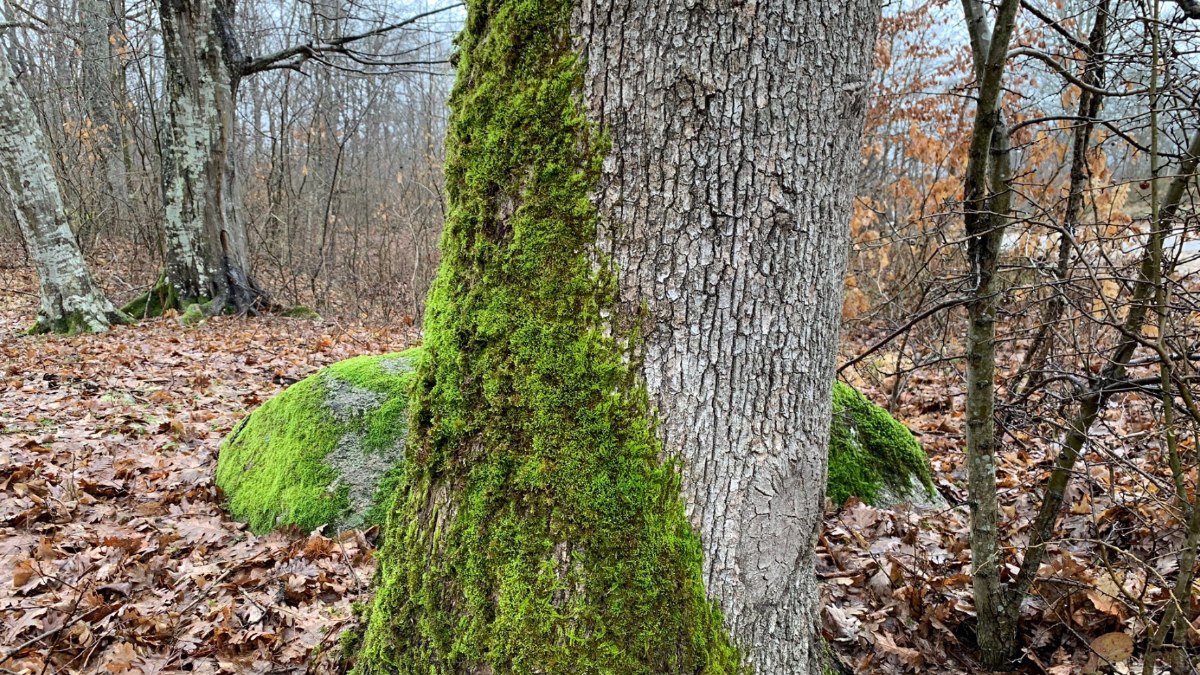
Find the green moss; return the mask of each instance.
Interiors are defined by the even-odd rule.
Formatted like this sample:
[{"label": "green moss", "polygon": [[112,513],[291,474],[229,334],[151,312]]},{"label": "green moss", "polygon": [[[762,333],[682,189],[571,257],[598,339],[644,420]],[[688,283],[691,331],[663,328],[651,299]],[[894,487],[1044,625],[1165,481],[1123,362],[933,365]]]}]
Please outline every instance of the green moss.
[{"label": "green moss", "polygon": [[[236,427],[221,446],[216,477],[217,485],[224,490],[231,514],[259,533],[290,524],[307,531],[326,524],[347,525],[381,522],[387,509],[376,501],[389,502],[402,469],[398,462],[384,474],[367,509],[352,503],[350,486],[342,475],[346,467],[330,460],[348,434],[355,434],[354,449],[366,454],[384,453],[403,442],[406,427],[408,395],[416,374],[389,366],[401,358],[406,363],[419,359],[419,348],[397,354],[358,357],[339,362],[295,384],[263,404]],[[359,407],[351,416],[340,415],[329,406],[331,387],[345,386],[373,394],[384,405]]]},{"label": "green moss", "polygon": [[107,326],[103,326],[85,316],[82,312],[71,312],[55,321],[48,321],[41,317],[31,326],[22,333],[29,335],[55,334],[69,336],[99,332],[103,332],[108,327],[119,325],[128,325],[134,322],[130,316],[119,310],[113,310],[105,313]]},{"label": "green moss", "polygon": [[302,305],[297,305],[284,310],[281,315],[288,318],[320,320],[322,318],[319,313],[309,308]]},{"label": "green moss", "polygon": [[449,210],[441,246],[442,260],[428,303],[425,327],[427,353],[413,397],[410,442],[380,558],[378,588],[356,668],[358,673],[735,673],[745,669],[702,585],[701,545],[684,515],[678,467],[663,460],[647,398],[621,341],[609,336],[602,314],[615,303],[615,272],[594,246],[598,221],[591,199],[607,142],[586,119],[580,99],[583,65],[571,49],[571,2],[564,0],[472,0],[462,35],[447,144],[446,178]]},{"label": "green moss", "polygon": [[161,276],[151,289],[137,297],[122,307],[121,311],[136,320],[161,316],[168,309],[182,310],[181,301],[174,287],[166,281],[165,276]]},{"label": "green moss", "polygon": [[202,306],[196,302],[187,306],[186,310],[178,318],[179,323],[184,326],[193,326],[202,323],[206,318],[205,312]]},{"label": "green moss", "polygon": [[874,405],[855,389],[841,382],[835,382],[833,397],[833,419],[830,436],[827,494],[834,503],[840,504],[853,495],[868,503],[875,503],[886,489],[895,494],[905,494],[911,492],[914,476],[932,498],[935,494],[927,458],[921,446],[906,427],[894,419],[884,408]]}]

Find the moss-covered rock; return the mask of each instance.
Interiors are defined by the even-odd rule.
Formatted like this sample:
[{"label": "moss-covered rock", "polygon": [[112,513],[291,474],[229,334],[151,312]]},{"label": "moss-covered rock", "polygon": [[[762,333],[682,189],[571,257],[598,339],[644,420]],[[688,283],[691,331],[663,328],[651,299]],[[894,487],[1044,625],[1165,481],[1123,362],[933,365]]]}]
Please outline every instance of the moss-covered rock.
[{"label": "moss-covered rock", "polygon": [[197,325],[204,322],[207,318],[203,306],[198,303],[191,303],[178,318],[179,324],[186,327]]},{"label": "moss-covered rock", "polygon": [[933,486],[927,456],[910,431],[883,408],[872,403],[851,386],[836,381],[833,392],[833,419],[830,436],[827,494],[834,503],[840,504],[853,495],[875,506],[888,506],[902,502],[929,506],[942,504],[942,500]]},{"label": "moss-covered rock", "polygon": [[288,318],[301,319],[318,320],[322,319],[321,315],[316,311],[303,305],[297,305],[286,309],[281,312],[281,316]]},{"label": "moss-covered rock", "polygon": [[217,485],[224,490],[231,514],[259,533],[288,524],[308,531],[324,525],[343,528],[382,522],[386,512],[386,501],[399,477],[407,427],[408,399],[420,350],[413,349],[396,354],[360,356],[336,363],[295,384],[262,405],[238,425],[221,445],[216,478]]},{"label": "moss-covered rock", "polygon": [[[325,525],[348,527],[382,523],[386,513],[376,497],[380,484],[392,485],[399,474],[407,423],[407,407],[420,347],[402,353],[357,357],[332,365],[275,396],[240,423],[222,445],[216,483],[226,491],[231,512],[260,532],[288,524],[308,530]],[[932,486],[927,457],[908,429],[849,385],[835,383],[827,494],[838,505],[853,496],[880,507],[906,501],[926,506],[941,503]]]}]

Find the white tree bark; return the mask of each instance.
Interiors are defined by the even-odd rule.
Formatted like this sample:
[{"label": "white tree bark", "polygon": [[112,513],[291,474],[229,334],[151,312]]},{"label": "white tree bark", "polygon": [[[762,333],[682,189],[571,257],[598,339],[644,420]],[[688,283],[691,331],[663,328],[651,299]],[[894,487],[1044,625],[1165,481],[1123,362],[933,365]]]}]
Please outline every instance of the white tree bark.
[{"label": "white tree bark", "polygon": [[228,8],[223,0],[161,0],[160,15],[166,64],[168,111],[167,138],[163,152],[163,182],[167,252],[166,279],[180,299],[179,304],[213,300],[214,312],[230,305],[241,311],[249,310],[263,295],[248,274],[247,238],[229,143],[233,135],[236,74],[230,68],[238,57],[228,27]]},{"label": "white tree bark", "polygon": [[46,140],[27,96],[18,81],[6,54],[0,52],[0,130],[0,182],[39,276],[41,301],[34,332],[102,332],[119,316],[91,278],[75,237],[69,225],[48,153]]},{"label": "white tree bark", "polygon": [[574,30],[589,65],[585,95],[588,111],[613,140],[598,201],[604,221],[601,236],[620,270],[622,307],[617,326],[640,323],[645,342],[643,375],[661,420],[659,431],[666,451],[683,458],[688,513],[704,544],[706,591],[719,603],[732,634],[760,675],[821,673],[813,547],[822,522],[830,410],[850,216],[859,162],[858,146],[879,8],[875,0],[722,3],[715,0],[669,0],[650,9],[633,0],[583,1]]}]

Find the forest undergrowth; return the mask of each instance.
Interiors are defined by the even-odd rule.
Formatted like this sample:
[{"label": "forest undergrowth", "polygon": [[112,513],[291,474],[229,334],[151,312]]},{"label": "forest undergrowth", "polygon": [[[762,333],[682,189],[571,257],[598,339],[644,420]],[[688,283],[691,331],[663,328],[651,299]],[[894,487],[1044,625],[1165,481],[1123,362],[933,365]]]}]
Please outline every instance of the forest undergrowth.
[{"label": "forest undergrowth", "polygon": [[[338,636],[354,626],[352,604],[368,598],[377,532],[253,534],[223,514],[213,475],[219,441],[241,417],[287,385],[328,364],[358,354],[398,351],[419,341],[407,324],[376,326],[272,317],[218,317],[188,328],[170,316],[90,337],[18,336],[34,312],[36,284],[29,269],[9,267],[0,271],[0,496],[0,673],[337,673],[342,667]],[[846,666],[855,673],[974,673],[973,626],[962,451],[962,391],[950,369],[917,372],[897,398],[896,415],[917,433],[932,458],[935,483],[951,505],[940,511],[871,508],[856,501],[828,510],[818,551],[823,593],[822,630]],[[1177,511],[1148,478],[1167,475],[1153,432],[1155,413],[1131,396],[1107,411],[1072,490],[1053,549],[1022,615],[1027,648],[1022,672],[1067,674],[1114,671],[1090,649],[1099,640],[1144,642],[1146,618],[1162,613],[1182,532]],[[1008,541],[1018,543],[1038,504],[1034,486],[1048,470],[1052,434],[1019,433],[999,460]],[[882,403],[890,393],[861,380],[854,382]],[[866,334],[847,340],[847,355],[873,340]]]}]

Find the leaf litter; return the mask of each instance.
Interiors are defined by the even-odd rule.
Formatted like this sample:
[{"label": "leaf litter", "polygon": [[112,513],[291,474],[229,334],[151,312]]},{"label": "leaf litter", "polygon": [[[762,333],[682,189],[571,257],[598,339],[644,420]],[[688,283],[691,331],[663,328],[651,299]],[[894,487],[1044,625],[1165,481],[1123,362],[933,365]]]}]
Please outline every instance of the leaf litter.
[{"label": "leaf litter", "polygon": [[212,478],[219,441],[241,417],[289,384],[330,363],[362,353],[398,351],[414,341],[412,328],[381,328],[270,317],[218,317],[185,329],[171,316],[95,336],[17,337],[33,313],[35,298],[27,293],[0,294],[0,673],[337,673],[342,667],[338,638],[355,620],[353,604],[367,600],[376,532],[352,530],[341,534],[284,532],[258,537],[224,515]]}]

